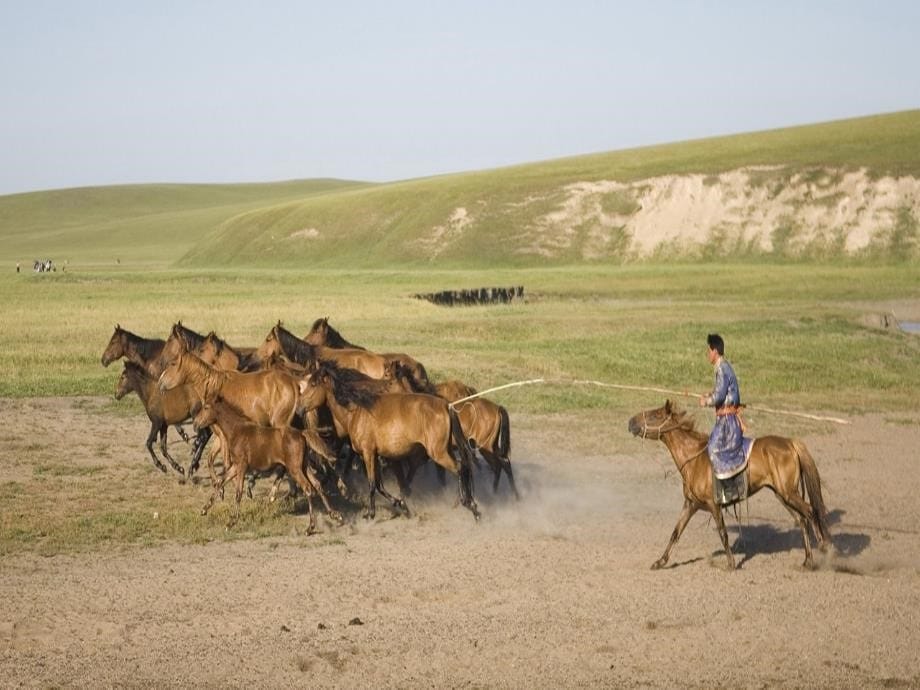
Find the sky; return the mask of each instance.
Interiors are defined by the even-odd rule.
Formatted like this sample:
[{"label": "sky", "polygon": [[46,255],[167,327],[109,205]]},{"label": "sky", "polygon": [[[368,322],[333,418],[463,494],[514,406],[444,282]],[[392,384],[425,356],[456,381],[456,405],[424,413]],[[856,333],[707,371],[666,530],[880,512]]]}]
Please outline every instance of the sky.
[{"label": "sky", "polygon": [[920,4],[914,0],[706,2],[551,0],[260,1],[144,0],[0,0],[0,195],[51,188],[154,182],[253,182],[325,177],[383,182],[845,118],[920,108]]}]

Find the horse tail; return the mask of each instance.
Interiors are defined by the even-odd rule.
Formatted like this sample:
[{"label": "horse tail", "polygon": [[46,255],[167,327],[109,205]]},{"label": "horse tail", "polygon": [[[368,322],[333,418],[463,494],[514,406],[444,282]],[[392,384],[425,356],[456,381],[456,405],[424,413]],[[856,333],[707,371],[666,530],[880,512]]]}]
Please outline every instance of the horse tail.
[{"label": "horse tail", "polygon": [[797,439],[793,439],[792,443],[798,457],[800,467],[812,509],[815,522],[822,542],[829,544],[831,540],[827,520],[827,513],[822,494],[820,477],[814,460],[804,443]]},{"label": "horse tail", "polygon": [[451,436],[460,456],[461,466],[467,468],[471,471],[475,463],[475,458],[466,438],[461,426],[458,414],[454,409],[448,406],[448,412],[450,420],[451,432]]},{"label": "horse tail", "polygon": [[497,452],[499,456],[503,458],[508,458],[510,454],[510,420],[507,410],[503,406],[499,406],[500,422]]},{"label": "horse tail", "polygon": [[473,496],[473,467],[475,463],[475,456],[468,443],[460,423],[459,417],[456,411],[448,405],[448,412],[450,420],[451,434],[454,443],[457,447],[460,458],[460,466],[458,470],[460,481],[460,493],[462,505],[469,506],[478,520],[478,514]]}]

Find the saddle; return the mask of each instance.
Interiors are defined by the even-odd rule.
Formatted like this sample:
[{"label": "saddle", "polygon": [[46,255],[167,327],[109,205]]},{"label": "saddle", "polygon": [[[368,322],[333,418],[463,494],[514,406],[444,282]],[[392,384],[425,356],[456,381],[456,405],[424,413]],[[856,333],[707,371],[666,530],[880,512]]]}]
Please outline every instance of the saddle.
[{"label": "saddle", "polygon": [[737,472],[731,476],[726,478],[718,478],[714,471],[712,476],[713,496],[715,502],[721,506],[729,506],[739,502],[747,498],[748,494],[748,484],[749,472],[747,460]]}]

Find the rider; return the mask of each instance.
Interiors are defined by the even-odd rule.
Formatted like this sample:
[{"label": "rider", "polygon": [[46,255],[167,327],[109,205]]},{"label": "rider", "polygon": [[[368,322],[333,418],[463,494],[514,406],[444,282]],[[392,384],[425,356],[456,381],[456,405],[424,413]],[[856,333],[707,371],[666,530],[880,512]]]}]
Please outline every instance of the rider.
[{"label": "rider", "polygon": [[700,406],[715,406],[716,422],[709,439],[707,450],[716,475],[720,479],[730,476],[743,464],[744,458],[742,435],[743,430],[740,415],[742,408],[738,380],[732,367],[724,357],[724,340],[717,334],[709,334],[707,338],[709,362],[713,365],[715,372],[715,385],[709,396],[700,396],[699,401]]}]

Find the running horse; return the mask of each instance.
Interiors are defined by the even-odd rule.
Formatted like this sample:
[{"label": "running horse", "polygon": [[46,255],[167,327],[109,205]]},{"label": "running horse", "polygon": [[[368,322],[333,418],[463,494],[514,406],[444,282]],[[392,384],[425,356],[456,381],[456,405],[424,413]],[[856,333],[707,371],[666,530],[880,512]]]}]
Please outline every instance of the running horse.
[{"label": "running horse", "polygon": [[[365,348],[347,341],[336,329],[329,324],[329,317],[324,317],[315,321],[310,330],[304,337],[303,341],[312,345],[336,349],[346,349],[367,351]],[[419,362],[407,354],[403,353],[382,353],[378,356],[383,357],[388,363],[393,362],[398,363],[411,378],[414,387],[418,390],[422,390],[430,383],[425,367]]]},{"label": "running horse", "polygon": [[[832,545],[821,488],[821,480],[814,460],[802,441],[773,435],[755,438],[748,462],[748,497],[765,487],[771,489],[801,529],[805,552],[804,567],[811,568],[814,564],[808,526],[813,529],[821,550],[825,553]],[[720,505],[714,500],[711,462],[707,450],[708,436],[696,429],[692,417],[667,400],[661,408],[640,412],[629,420],[628,429],[634,435],[663,442],[670,452],[683,482],[684,505],[665,551],[651,567],[654,571],[666,565],[672,550],[692,516],[701,509],[708,511],[715,520],[730,569],[734,570],[735,566]]]},{"label": "running horse", "polygon": [[327,405],[336,421],[347,434],[355,451],[364,459],[369,488],[368,506],[364,517],[371,519],[375,516],[375,495],[378,491],[396,507],[408,512],[404,499],[396,499],[384,489],[380,474],[380,457],[394,460],[417,456],[424,453],[439,465],[458,476],[460,502],[471,511],[477,520],[480,516],[473,495],[472,466],[474,459],[467,445],[456,413],[450,410],[446,401],[431,395],[411,393],[378,393],[369,388],[355,385],[349,370],[340,368],[326,361],[307,379],[300,383],[301,400],[307,410]]}]

